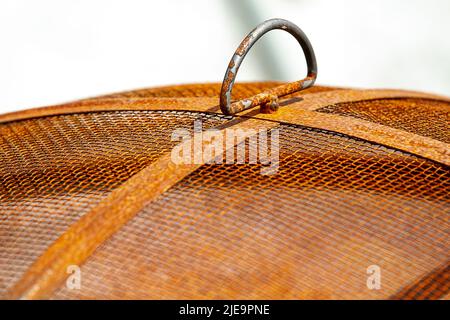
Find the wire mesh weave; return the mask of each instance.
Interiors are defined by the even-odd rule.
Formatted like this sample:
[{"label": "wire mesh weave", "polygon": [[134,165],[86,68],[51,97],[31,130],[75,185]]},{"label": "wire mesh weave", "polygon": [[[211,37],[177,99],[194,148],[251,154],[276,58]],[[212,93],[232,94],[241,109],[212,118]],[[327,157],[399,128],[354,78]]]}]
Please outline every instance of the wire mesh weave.
[{"label": "wire mesh weave", "polygon": [[349,103],[342,103],[325,107],[317,110],[319,112],[329,113],[358,118],[381,124],[439,140],[443,142],[450,143],[450,105],[448,102],[418,99],[377,99],[379,100],[353,102]]},{"label": "wire mesh weave", "polygon": [[0,151],[2,158],[0,165],[0,295],[21,276],[36,258],[74,222],[93,207],[112,190],[155,160],[164,152],[170,151],[176,142],[171,141],[171,133],[176,128],[185,128],[191,131],[193,119],[201,118],[205,128],[218,125],[224,121],[225,117],[186,112],[130,111],[119,111],[58,116],[9,123],[0,126]]},{"label": "wire mesh weave", "polygon": [[[223,165],[203,165],[150,203],[92,255],[82,266],[82,290],[69,290],[63,284],[53,298],[382,298],[396,295],[409,298],[437,298],[448,295],[449,287],[450,174],[447,166],[394,149],[333,132],[280,123],[280,165],[278,173],[272,176],[260,175],[261,164]],[[68,227],[93,208],[112,191],[172,148],[171,134],[175,128],[192,129],[194,119],[201,118],[205,129],[222,124],[232,118],[214,114],[174,111],[109,111],[36,118],[0,124],[0,284],[0,297],[21,277],[28,268]],[[450,141],[447,102],[419,99],[382,99],[332,105],[316,111],[363,119],[446,142]],[[133,91],[104,97],[216,97],[221,86],[200,84]],[[377,264],[383,271],[383,290],[368,290],[366,268]],[[247,97],[276,83],[236,85],[235,98]],[[333,88],[313,87],[308,93],[324,91]]]},{"label": "wire mesh weave", "polygon": [[[294,126],[282,125],[280,135],[280,171],[274,176],[261,176],[258,165],[205,165],[148,206],[97,251],[82,268],[83,290],[68,290],[63,285],[55,298],[139,298],[192,299],[197,297],[218,298],[374,298],[393,294],[402,285],[443,264],[450,259],[448,250],[449,174],[441,165],[387,148],[331,133]],[[369,291],[366,286],[366,268],[374,263],[383,269],[383,292]]]}]

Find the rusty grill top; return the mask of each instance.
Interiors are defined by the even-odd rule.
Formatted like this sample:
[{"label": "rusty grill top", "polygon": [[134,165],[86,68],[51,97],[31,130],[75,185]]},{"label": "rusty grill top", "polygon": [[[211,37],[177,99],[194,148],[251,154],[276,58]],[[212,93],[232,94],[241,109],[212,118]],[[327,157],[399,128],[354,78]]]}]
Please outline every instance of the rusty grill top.
[{"label": "rusty grill top", "polygon": [[[239,298],[268,299],[314,298],[331,299],[449,299],[450,169],[450,101],[447,97],[401,90],[361,90],[315,86],[311,87],[317,72],[313,50],[299,28],[277,18],[252,31],[238,50],[223,84],[196,84],[144,89],[77,101],[67,104],[0,115],[0,298],[105,298],[228,299]],[[170,160],[174,145],[169,136],[177,128],[191,129],[192,121],[202,119],[204,130],[249,129],[280,130],[280,173],[270,176],[260,175],[261,164],[177,164]],[[309,70],[306,78],[292,84],[272,83],[236,83],[234,95],[241,100],[232,104],[231,95],[235,74],[246,52],[259,37],[272,28],[280,28],[294,34],[305,52]],[[365,269],[372,264],[381,266],[384,281],[381,290],[367,290]],[[68,266],[78,265],[84,278],[82,291],[71,291],[65,284]],[[273,111],[276,97],[285,95],[290,102],[274,113],[261,113],[246,108],[266,103],[262,111]],[[250,139],[235,140],[228,150],[248,144]],[[240,111],[239,115],[223,115],[221,107],[228,113]]]}]

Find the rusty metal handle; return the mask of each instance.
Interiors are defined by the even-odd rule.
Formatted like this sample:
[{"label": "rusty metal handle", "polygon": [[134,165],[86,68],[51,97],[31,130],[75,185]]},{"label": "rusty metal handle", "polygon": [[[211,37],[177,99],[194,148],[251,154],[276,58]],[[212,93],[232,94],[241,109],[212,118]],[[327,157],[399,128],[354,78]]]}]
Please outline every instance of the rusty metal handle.
[{"label": "rusty metal handle", "polygon": [[[289,21],[282,19],[271,19],[262,23],[249,33],[236,50],[228,65],[222,85],[220,96],[220,107],[223,113],[227,115],[231,115],[256,106],[261,105],[261,112],[270,113],[274,111],[278,108],[278,97],[286,95],[311,87],[315,82],[317,75],[317,65],[315,55],[312,47],[308,39],[302,30],[296,25]],[[306,59],[308,72],[306,78],[301,80],[276,87],[246,99],[231,103],[231,94],[236,75],[241,64],[244,58],[254,43],[266,33],[274,29],[278,29],[286,31],[296,38],[303,50]]]}]

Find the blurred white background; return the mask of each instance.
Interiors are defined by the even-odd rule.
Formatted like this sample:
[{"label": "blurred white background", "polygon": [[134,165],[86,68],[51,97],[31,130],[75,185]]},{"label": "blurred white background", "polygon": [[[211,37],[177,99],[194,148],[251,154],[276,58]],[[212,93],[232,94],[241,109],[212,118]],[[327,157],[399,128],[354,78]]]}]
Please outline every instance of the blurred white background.
[{"label": "blurred white background", "polygon": [[[61,102],[118,91],[168,84],[199,82],[221,82],[231,54],[243,38],[255,25],[266,19],[276,17],[288,19],[299,25],[308,36],[315,50],[319,69],[318,84],[359,87],[382,87],[411,89],[450,95],[450,0],[399,0],[344,1],[326,0],[203,0],[179,1],[51,0],[1,0],[0,5],[0,113]],[[277,80],[297,80],[305,75],[305,62],[298,43],[286,32],[274,31],[265,36],[248,55],[238,75],[238,81],[279,79]]]}]

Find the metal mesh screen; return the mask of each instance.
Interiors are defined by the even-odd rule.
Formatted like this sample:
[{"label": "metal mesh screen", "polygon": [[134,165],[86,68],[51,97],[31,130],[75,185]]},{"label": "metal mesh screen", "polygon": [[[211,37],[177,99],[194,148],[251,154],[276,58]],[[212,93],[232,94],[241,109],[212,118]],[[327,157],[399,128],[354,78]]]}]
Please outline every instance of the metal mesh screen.
[{"label": "metal mesh screen", "polygon": [[450,144],[450,103],[439,101],[419,99],[381,99],[379,100],[365,101],[346,103],[342,103],[325,107],[317,110],[319,112],[335,114],[346,116],[354,117],[378,123],[424,136],[433,138]]},{"label": "metal mesh screen", "polygon": [[0,295],[21,276],[26,269],[75,221],[93,207],[112,190],[159,157],[164,152],[170,151],[175,142],[170,141],[172,131],[176,128],[185,128],[192,131],[192,121],[200,116],[205,128],[223,123],[226,117],[187,112],[118,111],[46,117],[30,120],[13,122],[0,125],[0,152],[2,158],[0,168]]},{"label": "metal mesh screen", "polygon": [[[388,148],[334,133],[283,124],[280,128],[280,171],[272,176],[260,175],[260,165],[205,165],[181,181],[148,206],[96,251],[82,267],[82,290],[67,290],[64,285],[56,294],[55,298],[232,298],[373,298],[391,296],[404,286],[410,284],[449,261],[449,198],[450,184],[448,169],[439,164]],[[379,265],[383,271],[383,290],[368,290],[366,268],[371,265]],[[434,283],[432,294],[440,295],[445,289],[445,278]]]},{"label": "metal mesh screen", "polygon": [[[280,168],[274,176],[260,175],[260,164],[204,165],[183,179],[148,205],[100,247],[82,266],[82,290],[69,290],[63,284],[53,298],[257,298],[385,298],[391,296],[403,298],[431,298],[448,297],[450,249],[450,172],[447,166],[397,150],[333,132],[285,124],[280,128]],[[223,124],[232,118],[211,114],[175,111],[110,111],[43,117],[0,124],[0,297],[19,279],[27,269],[67,228],[92,209],[113,190],[173,148],[171,134],[176,127],[192,130],[194,119],[201,118],[205,129]],[[379,99],[368,101],[335,104],[316,111],[362,119],[450,143],[448,102],[423,99]],[[99,98],[144,97],[218,97],[220,84],[198,84],[145,89],[105,96]],[[258,93],[279,83],[236,84],[232,97],[239,99]],[[366,269],[369,265],[378,265],[382,271],[382,290],[368,290]],[[337,89],[315,86],[297,95]]]}]

